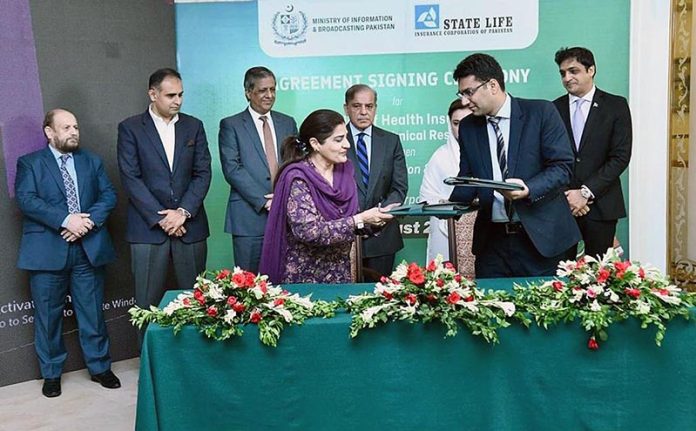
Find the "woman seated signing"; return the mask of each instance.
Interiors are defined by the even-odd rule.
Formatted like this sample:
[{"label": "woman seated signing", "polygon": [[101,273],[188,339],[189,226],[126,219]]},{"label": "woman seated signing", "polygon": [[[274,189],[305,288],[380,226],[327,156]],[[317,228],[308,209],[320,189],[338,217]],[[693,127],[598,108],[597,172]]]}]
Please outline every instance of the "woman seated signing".
[{"label": "woman seated signing", "polygon": [[299,136],[286,138],[282,146],[281,153],[285,161],[279,170],[274,187],[273,199],[265,231],[260,268],[261,274],[267,274],[272,283],[348,283],[352,282],[350,256],[351,246],[357,232],[362,230],[365,225],[380,227],[394,217],[387,212],[391,207],[374,208],[358,213],[358,199],[353,167],[347,155],[350,144],[346,137],[347,131],[343,117],[333,110],[318,110],[311,113],[304,121],[299,130]]}]

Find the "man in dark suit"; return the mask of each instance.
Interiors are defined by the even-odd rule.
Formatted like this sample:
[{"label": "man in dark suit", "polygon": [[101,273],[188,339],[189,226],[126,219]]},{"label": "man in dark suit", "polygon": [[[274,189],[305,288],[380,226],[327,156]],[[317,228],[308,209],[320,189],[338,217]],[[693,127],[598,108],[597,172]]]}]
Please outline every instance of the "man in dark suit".
[{"label": "man in dark suit", "polygon": [[[355,179],[357,184],[360,212],[377,206],[403,203],[408,189],[408,179],[404,152],[398,135],[374,126],[374,121],[377,108],[377,93],[365,84],[355,84],[346,91],[344,109],[349,118],[348,137],[351,144],[348,154],[355,168]],[[362,241],[363,266],[375,271],[380,275],[390,275],[393,269],[395,253],[404,247],[398,221],[394,218],[378,234]]]},{"label": "man in dark suit", "polygon": [[273,180],[282,160],[280,150],[283,140],[290,136],[297,134],[297,125],[293,118],[272,109],[276,96],[276,80],[274,74],[266,67],[254,67],[247,70],[244,79],[245,95],[250,105],[241,112],[233,116],[220,120],[219,143],[220,157],[225,178],[230,186],[230,191],[225,222],[225,231],[232,234],[235,265],[252,272],[257,272],[260,259],[266,222],[272,201]]},{"label": "man in dark suit", "polygon": [[150,77],[148,93],[151,103],[146,111],[122,121],[118,127],[117,155],[121,180],[128,199],[126,239],[131,245],[132,270],[134,275],[136,304],[144,308],[158,304],[167,288],[165,284],[171,261],[179,289],[191,289],[198,274],[205,269],[207,253],[206,239],[210,233],[203,203],[211,181],[211,160],[203,124],[200,120],[180,112],[183,96],[183,88],[180,74],[171,68],[156,70]]},{"label": "man in dark suit", "polygon": [[46,148],[21,157],[18,161],[15,188],[17,202],[24,216],[23,231],[19,253],[18,268],[29,270],[31,292],[34,305],[35,346],[44,382],[42,392],[47,398],[61,395],[60,377],[67,354],[62,338],[63,314],[67,294],[71,295],[79,330],[79,338],[85,362],[93,380],[108,388],[120,388],[120,381],[110,370],[109,339],[102,312],[103,301],[104,265],[115,258],[114,248],[105,226],[106,219],[116,203],[116,195],[100,159],[96,155],[79,148],[79,131],[77,121],[73,114],[60,108],[47,112],[44,123],[44,131],[49,143]]},{"label": "man in dark suit", "polygon": [[503,181],[519,185],[521,190],[496,190],[473,187],[455,187],[450,200],[470,203],[474,198],[479,197],[480,207],[474,227],[473,252],[476,256],[475,272],[478,278],[553,275],[559,262],[570,247],[579,241],[580,235],[563,193],[570,179],[573,159],[564,126],[558,113],[550,102],[515,98],[506,93],[502,69],[494,58],[485,54],[473,54],[460,62],[454,71],[463,105],[471,110],[473,114],[462,120],[459,127],[461,157],[459,176],[473,177]]},{"label": "man in dark suit", "polygon": [[[585,255],[593,256],[602,255],[613,246],[617,220],[627,216],[619,177],[629,164],[632,148],[632,127],[630,111],[625,98],[607,93],[597,88],[594,83],[596,68],[593,53],[583,47],[561,48],[555,55],[555,61],[559,67],[562,84],[569,93],[556,99],[554,103],[566,126],[575,160],[574,170],[566,196],[568,202],[582,234]],[[574,259],[578,249],[572,246],[567,257]]]}]

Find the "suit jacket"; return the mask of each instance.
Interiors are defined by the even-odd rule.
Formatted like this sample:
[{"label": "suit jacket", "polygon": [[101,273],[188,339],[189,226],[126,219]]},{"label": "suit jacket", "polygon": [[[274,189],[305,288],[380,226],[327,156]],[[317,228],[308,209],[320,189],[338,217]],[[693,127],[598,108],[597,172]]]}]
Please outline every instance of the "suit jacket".
[{"label": "suit jacket", "polygon": [[[551,103],[546,101],[511,98],[511,110],[510,129],[507,158],[508,177],[522,179],[529,189],[529,197],[512,202],[513,207],[536,249],[544,256],[549,257],[560,254],[579,241],[580,234],[563,192],[569,183],[572,169],[573,157],[561,118]],[[493,178],[486,117],[470,115],[460,122],[460,176],[470,176],[487,179]],[[455,187],[451,197],[452,201],[470,202],[477,196],[481,202],[474,228],[473,252],[478,255],[486,243],[491,225],[493,190],[481,188]]]},{"label": "suit jacket", "polygon": [[621,187],[620,176],[629,164],[632,148],[632,125],[630,111],[625,98],[607,93],[597,88],[594,95],[578,149],[576,149],[573,138],[569,105],[569,98],[567,94],[555,100],[554,104],[559,112],[566,126],[575,160],[573,175],[568,188],[577,189],[585,185],[591,190],[595,197],[587,217],[594,220],[616,220],[626,216],[623,193]]},{"label": "suit jacket", "polygon": [[117,155],[121,181],[128,198],[126,241],[133,243],[162,244],[169,236],[157,225],[163,216],[156,213],[163,209],[176,209],[181,207],[189,211],[192,217],[185,222],[186,234],[181,237],[182,242],[189,243],[201,241],[209,236],[208,222],[203,202],[208,191],[211,179],[211,159],[205,132],[202,122],[194,117],[181,113],[175,125],[175,145],[172,171],[169,166],[162,142],[148,110],[143,113],[133,116],[121,122],[118,127]]},{"label": "suit jacket", "polygon": [[[15,189],[17,204],[24,215],[22,236],[19,253],[18,268],[30,270],[55,271],[63,269],[67,263],[69,243],[60,236],[62,222],[69,215],[65,189],[60,169],[52,152],[47,148],[20,157],[17,163]],[[83,149],[73,152],[81,212],[90,214],[90,218],[96,226],[77,243],[82,246],[92,266],[101,266],[115,259],[115,253],[109,234],[104,225],[109,214],[116,204],[116,194],[99,157]]]},{"label": "suit jacket", "polygon": [[[236,236],[263,236],[268,213],[264,207],[267,200],[264,195],[272,193],[272,187],[270,172],[264,148],[251,115],[247,109],[235,115],[220,120],[219,141],[220,158],[225,179],[230,185],[230,190],[225,221],[224,231]],[[278,153],[286,137],[298,134],[295,120],[291,117],[276,111],[270,111],[276,137]]]},{"label": "suit jacket", "polygon": [[[355,179],[357,184],[360,210],[364,211],[380,204],[384,206],[394,203],[403,203],[408,190],[408,178],[404,152],[398,135],[379,128],[373,125],[372,128],[369,181],[367,187],[363,184],[360,170],[355,168]],[[398,221],[394,219],[382,229],[377,236],[368,238],[363,241],[363,256],[368,258],[393,254],[404,247]],[[348,126],[348,139],[351,144],[348,155],[355,167],[359,166],[351,128]]]}]

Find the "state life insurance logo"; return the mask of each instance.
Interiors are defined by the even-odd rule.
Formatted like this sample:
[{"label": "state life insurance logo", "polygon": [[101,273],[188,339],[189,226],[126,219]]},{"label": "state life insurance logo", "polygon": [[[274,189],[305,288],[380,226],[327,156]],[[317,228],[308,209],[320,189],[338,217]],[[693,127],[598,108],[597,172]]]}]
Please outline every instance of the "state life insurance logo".
[{"label": "state life insurance logo", "polygon": [[283,10],[275,13],[272,22],[273,31],[275,37],[274,43],[282,45],[297,45],[306,42],[307,18],[304,12],[295,10],[293,4],[288,4]]},{"label": "state life insurance logo", "polygon": [[440,26],[439,4],[429,4],[427,5],[415,5],[415,30],[427,30],[438,29]]}]

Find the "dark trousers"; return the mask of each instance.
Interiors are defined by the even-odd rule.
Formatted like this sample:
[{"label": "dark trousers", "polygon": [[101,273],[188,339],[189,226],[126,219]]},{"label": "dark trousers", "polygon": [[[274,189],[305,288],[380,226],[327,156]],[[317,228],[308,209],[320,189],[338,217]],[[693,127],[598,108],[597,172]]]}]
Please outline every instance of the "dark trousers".
[{"label": "dark trousers", "polygon": [[[616,230],[617,220],[594,220],[590,219],[586,216],[576,218],[577,223],[581,233],[584,243],[584,254],[594,257],[604,255],[609,248],[613,248],[613,244]],[[574,260],[577,255],[577,247],[572,247],[569,251],[568,258]]]},{"label": "dark trousers", "polygon": [[35,309],[34,313],[35,345],[42,377],[48,379],[60,377],[67,354],[62,337],[64,311],[66,296],[70,293],[79,331],[79,340],[87,368],[92,375],[98,374],[110,369],[109,340],[103,316],[103,300],[104,268],[91,265],[79,241],[69,246],[67,263],[64,269],[57,271],[30,271],[30,286]]},{"label": "dark trousers", "polygon": [[487,243],[482,251],[476,255],[475,266],[475,272],[476,278],[496,278],[519,277],[550,276],[555,275],[558,264],[564,257],[565,253],[550,257],[542,256],[536,249],[528,235],[518,223],[518,229],[508,229],[511,233],[506,232],[505,223],[490,223]]},{"label": "dark trousers", "polygon": [[[189,290],[193,288],[197,275],[205,270],[207,255],[207,244],[205,240],[193,243],[185,243],[177,238],[168,238],[163,244],[149,244],[135,243],[131,244],[131,268],[134,276],[136,304],[144,309],[152,305],[158,306],[166,290],[177,288],[181,290]],[[178,286],[167,286],[166,281],[168,272],[173,272]]]},{"label": "dark trousers", "polygon": [[232,237],[234,257],[234,264],[244,270],[254,273],[258,273],[263,243],[263,236],[235,236]]},{"label": "dark trousers", "polygon": [[378,281],[380,276],[390,276],[393,270],[395,257],[395,254],[365,258],[363,258],[363,267],[365,271],[365,279],[367,282],[369,278],[373,278],[376,276]]}]

